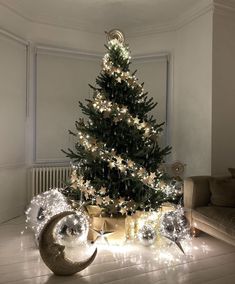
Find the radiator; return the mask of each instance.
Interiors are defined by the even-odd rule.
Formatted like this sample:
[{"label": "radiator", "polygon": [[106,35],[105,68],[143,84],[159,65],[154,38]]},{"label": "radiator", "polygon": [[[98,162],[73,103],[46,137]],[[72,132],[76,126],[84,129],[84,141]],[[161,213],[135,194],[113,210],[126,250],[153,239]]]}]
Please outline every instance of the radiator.
[{"label": "radiator", "polygon": [[59,166],[55,167],[51,166],[43,166],[39,167],[33,167],[31,170],[31,186],[30,193],[31,197],[35,196],[52,188],[59,188],[64,187],[64,183],[69,177],[71,173],[71,167],[65,167]]}]

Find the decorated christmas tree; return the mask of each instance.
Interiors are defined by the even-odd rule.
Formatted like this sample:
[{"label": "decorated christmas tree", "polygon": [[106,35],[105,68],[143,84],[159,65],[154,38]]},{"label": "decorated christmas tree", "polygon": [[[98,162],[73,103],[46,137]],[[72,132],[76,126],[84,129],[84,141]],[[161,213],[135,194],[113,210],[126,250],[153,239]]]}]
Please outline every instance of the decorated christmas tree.
[{"label": "decorated christmas tree", "polygon": [[65,153],[72,161],[75,166],[71,179],[70,188],[67,189],[67,193],[90,204],[97,205],[104,209],[107,214],[128,214],[140,210],[146,210],[157,209],[164,201],[173,201],[176,195],[174,188],[168,184],[166,175],[160,170],[165,158],[170,152],[170,146],[160,148],[158,140],[159,136],[163,130],[164,123],[156,121],[149,113],[157,104],[153,102],[153,98],[148,98],[148,93],[144,91],[144,84],[139,82],[135,74],[130,71],[131,58],[129,48],[124,42],[123,34],[116,30],[108,33],[107,54],[104,55],[102,62],[102,69],[96,80],[96,85],[91,87],[94,91],[93,100],[87,100],[87,105],[78,102],[86,118],[81,118],[75,122],[76,131],[70,131],[71,135],[75,136],[76,143],[74,149],[68,149]]}]

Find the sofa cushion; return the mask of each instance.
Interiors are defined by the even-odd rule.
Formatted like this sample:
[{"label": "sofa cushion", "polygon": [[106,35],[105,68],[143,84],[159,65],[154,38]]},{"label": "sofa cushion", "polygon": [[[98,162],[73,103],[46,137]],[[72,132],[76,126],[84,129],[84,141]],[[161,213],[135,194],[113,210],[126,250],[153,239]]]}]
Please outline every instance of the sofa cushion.
[{"label": "sofa cushion", "polygon": [[234,237],[235,237],[235,208],[224,207],[214,206],[208,206],[204,207],[198,207],[192,212],[192,216],[194,220],[198,220],[213,227]]},{"label": "sofa cushion", "polygon": [[229,171],[233,179],[234,177],[235,179],[235,168],[228,168]]},{"label": "sofa cushion", "polygon": [[211,178],[210,181],[211,200],[210,200],[212,205],[230,207],[234,207],[235,209],[235,179],[229,178]]}]

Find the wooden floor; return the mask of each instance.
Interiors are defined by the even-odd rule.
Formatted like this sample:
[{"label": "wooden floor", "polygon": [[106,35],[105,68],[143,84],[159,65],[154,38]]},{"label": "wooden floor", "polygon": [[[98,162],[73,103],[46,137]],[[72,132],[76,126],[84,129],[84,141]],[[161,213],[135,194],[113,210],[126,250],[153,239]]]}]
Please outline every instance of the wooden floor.
[{"label": "wooden floor", "polygon": [[[24,219],[21,217],[0,225],[0,283],[25,283],[29,284],[44,283],[50,284],[71,283],[85,284],[92,283],[97,284],[101,283],[124,284],[172,283],[172,284],[181,283],[200,284],[204,283],[223,284],[235,283],[235,247],[229,245],[205,234],[198,238],[183,244],[186,254],[184,256],[174,244],[166,249],[164,242],[160,241],[153,248],[134,245],[127,245],[120,247],[114,247],[101,244],[97,244],[98,248],[98,254],[94,262],[86,269],[74,276],[68,277],[64,277],[54,276],[44,264],[35,245],[32,234],[27,231],[21,236],[21,232],[24,228]],[[80,256],[79,251],[73,250],[74,255]]]}]

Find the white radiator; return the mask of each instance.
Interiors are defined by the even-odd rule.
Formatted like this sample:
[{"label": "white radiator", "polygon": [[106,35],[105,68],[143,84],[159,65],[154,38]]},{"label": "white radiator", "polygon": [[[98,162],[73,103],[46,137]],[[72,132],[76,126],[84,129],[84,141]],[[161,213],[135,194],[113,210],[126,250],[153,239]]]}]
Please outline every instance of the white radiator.
[{"label": "white radiator", "polygon": [[69,177],[71,173],[71,167],[57,166],[56,167],[50,166],[42,166],[40,167],[33,167],[31,170],[31,182],[32,180],[30,193],[31,197],[35,196],[39,194],[52,188],[59,188],[64,187],[64,183]]}]

